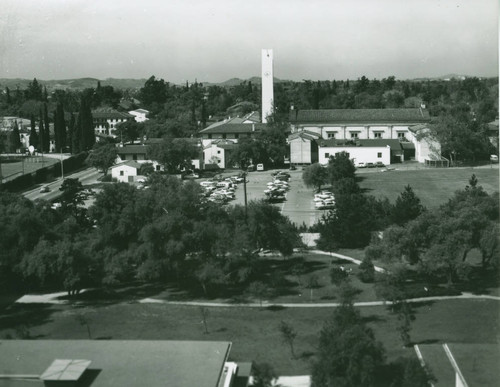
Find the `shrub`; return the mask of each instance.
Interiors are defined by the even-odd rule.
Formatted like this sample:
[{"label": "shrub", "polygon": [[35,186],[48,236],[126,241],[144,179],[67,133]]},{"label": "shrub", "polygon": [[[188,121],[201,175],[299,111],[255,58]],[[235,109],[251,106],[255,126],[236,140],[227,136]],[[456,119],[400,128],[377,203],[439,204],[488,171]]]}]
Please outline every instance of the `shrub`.
[{"label": "shrub", "polygon": [[330,271],[330,275],[331,281],[333,284],[338,286],[342,284],[343,282],[347,280],[348,276],[348,272],[339,267],[333,267]]},{"label": "shrub", "polygon": [[361,281],[365,283],[370,283],[374,282],[375,278],[375,269],[373,264],[370,258],[365,257],[359,266],[359,269],[358,276]]}]

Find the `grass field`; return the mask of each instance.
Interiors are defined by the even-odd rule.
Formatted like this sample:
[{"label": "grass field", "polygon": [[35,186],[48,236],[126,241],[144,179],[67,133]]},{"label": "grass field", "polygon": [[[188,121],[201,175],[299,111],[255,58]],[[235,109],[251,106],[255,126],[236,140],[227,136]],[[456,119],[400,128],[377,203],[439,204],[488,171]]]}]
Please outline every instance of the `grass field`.
[{"label": "grass field", "polygon": [[361,188],[367,193],[376,197],[386,197],[393,203],[403,190],[405,186],[409,184],[418,197],[421,199],[422,204],[428,208],[435,208],[444,203],[453,196],[454,192],[465,188],[471,175],[475,174],[478,179],[478,184],[482,186],[486,192],[491,194],[499,191],[499,172],[498,168],[450,168],[448,169],[436,169],[414,170],[395,171],[366,173],[358,173]]},{"label": "grass field", "polygon": [[17,162],[1,163],[1,174],[3,178],[8,180],[9,176],[15,177],[23,173],[31,173],[41,168],[58,163],[60,161],[53,158],[38,156],[28,157],[24,158],[24,162]]},{"label": "grass field", "polygon": [[[279,375],[298,375],[310,373],[310,366],[315,354],[319,333],[325,320],[331,316],[332,308],[291,309],[209,308],[207,320],[209,334],[204,334],[200,307],[152,304],[124,303],[120,302],[90,306],[74,305],[16,305],[3,313],[0,319],[0,336],[16,335],[16,328],[25,327],[32,338],[49,339],[88,339],[87,327],[81,324],[81,315],[89,326],[92,339],[189,340],[227,340],[232,342],[231,359],[237,361],[247,361],[270,362]],[[419,304],[416,308],[416,316],[411,333],[412,340],[416,343],[497,343],[499,322],[498,301],[464,300],[453,300]],[[414,356],[414,350],[403,348],[396,329],[397,320],[382,307],[365,307],[360,310],[367,323],[374,329],[376,338],[384,344],[389,361],[401,356]],[[293,361],[288,347],[282,343],[278,328],[282,320],[292,325],[298,333],[295,345],[299,359]]]}]

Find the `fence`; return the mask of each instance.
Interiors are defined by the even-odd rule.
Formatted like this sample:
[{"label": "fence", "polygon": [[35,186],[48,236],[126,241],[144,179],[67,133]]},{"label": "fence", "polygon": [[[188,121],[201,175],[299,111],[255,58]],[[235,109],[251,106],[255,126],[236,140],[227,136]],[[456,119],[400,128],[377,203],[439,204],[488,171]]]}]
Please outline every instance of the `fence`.
[{"label": "fence", "polygon": [[[23,174],[0,185],[1,189],[12,192],[17,192],[28,188],[36,184],[42,184],[48,180],[62,175],[61,162],[56,163],[30,172],[22,173]],[[85,166],[85,161],[87,157],[86,151],[81,153],[70,157],[62,161],[63,170],[65,174],[73,172]]]}]

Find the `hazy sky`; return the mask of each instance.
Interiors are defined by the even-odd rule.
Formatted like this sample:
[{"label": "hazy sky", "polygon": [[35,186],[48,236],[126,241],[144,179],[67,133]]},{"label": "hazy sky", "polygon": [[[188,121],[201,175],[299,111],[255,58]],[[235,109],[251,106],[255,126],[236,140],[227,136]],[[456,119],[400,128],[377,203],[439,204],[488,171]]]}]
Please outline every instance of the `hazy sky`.
[{"label": "hazy sky", "polygon": [[244,78],[260,75],[261,48],[273,48],[275,76],[281,79],[356,79],[364,75],[370,78],[383,78],[394,74],[398,79],[439,76],[451,73],[481,76],[498,76],[498,0],[186,0],[0,0],[0,78],[57,79],[88,77],[100,78],[147,78],[153,74],[170,82],[199,81],[220,82],[233,77]]}]

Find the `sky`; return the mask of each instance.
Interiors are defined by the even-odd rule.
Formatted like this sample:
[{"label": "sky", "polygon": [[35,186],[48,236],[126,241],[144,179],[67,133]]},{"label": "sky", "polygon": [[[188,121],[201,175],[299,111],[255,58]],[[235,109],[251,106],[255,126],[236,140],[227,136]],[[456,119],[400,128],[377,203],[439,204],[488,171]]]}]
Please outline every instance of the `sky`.
[{"label": "sky", "polygon": [[221,82],[231,78],[246,79],[260,74],[262,48],[274,49],[274,77],[298,81],[305,79],[313,80],[356,79],[364,75],[371,79],[381,79],[393,75],[398,79],[442,76],[450,73],[471,76],[498,76],[499,69],[498,60],[498,0],[225,0],[2,0],[0,16],[0,78],[21,78],[45,80],[89,77],[101,79],[112,78],[148,78],[152,75],[174,83],[197,80],[201,82]]}]

